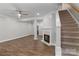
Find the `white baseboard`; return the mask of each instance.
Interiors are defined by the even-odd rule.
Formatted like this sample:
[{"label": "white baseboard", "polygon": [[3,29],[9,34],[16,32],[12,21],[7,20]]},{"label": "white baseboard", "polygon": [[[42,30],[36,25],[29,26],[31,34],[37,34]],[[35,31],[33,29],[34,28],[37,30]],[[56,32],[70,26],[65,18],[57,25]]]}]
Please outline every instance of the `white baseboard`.
[{"label": "white baseboard", "polygon": [[34,38],[34,40],[38,40],[38,38]]},{"label": "white baseboard", "polygon": [[13,38],[4,40],[1,40],[0,43],[8,41],[13,40],[20,38],[31,35],[29,33],[28,35],[24,35]]},{"label": "white baseboard", "polygon": [[51,43],[53,44],[47,43],[43,40],[40,41],[49,46],[55,46],[55,44]]},{"label": "white baseboard", "polygon": [[48,42],[47,44],[44,40],[41,40],[43,43],[49,46],[51,46]]},{"label": "white baseboard", "polygon": [[62,51],[61,47],[57,47],[56,45],[55,50],[55,56],[62,56]]}]

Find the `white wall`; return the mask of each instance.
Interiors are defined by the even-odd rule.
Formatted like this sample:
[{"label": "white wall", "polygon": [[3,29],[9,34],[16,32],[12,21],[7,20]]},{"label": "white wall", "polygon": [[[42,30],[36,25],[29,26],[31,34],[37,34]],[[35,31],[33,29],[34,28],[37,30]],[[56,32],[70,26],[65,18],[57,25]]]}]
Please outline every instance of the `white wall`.
[{"label": "white wall", "polygon": [[19,22],[13,19],[9,18],[1,18],[0,16],[0,42],[3,41],[11,40],[14,39],[19,38],[25,36],[34,34],[33,33],[32,28],[33,28],[32,24],[23,22]]},{"label": "white wall", "polygon": [[51,28],[51,15],[45,15],[47,16],[43,17],[43,21],[39,24],[39,34],[42,35],[42,29],[47,28]]},{"label": "white wall", "polygon": [[40,28],[40,32],[42,28],[53,28],[55,21],[53,24],[53,22],[55,19],[55,14],[48,14],[50,15],[46,15],[43,19],[43,21],[39,24]]},{"label": "white wall", "polygon": [[46,27],[44,28],[49,27],[51,26],[51,15],[46,15],[43,19],[43,21],[41,25],[43,28]]},{"label": "white wall", "polygon": [[67,9],[72,7],[69,5],[70,4],[65,3],[63,3],[62,6],[62,10],[66,10]]},{"label": "white wall", "polygon": [[51,35],[53,45],[55,43],[56,35],[56,14],[54,13],[47,15],[43,18],[43,22],[41,23],[40,24],[40,36],[42,33],[42,29],[43,29],[47,28],[51,30],[51,33],[52,37]]}]

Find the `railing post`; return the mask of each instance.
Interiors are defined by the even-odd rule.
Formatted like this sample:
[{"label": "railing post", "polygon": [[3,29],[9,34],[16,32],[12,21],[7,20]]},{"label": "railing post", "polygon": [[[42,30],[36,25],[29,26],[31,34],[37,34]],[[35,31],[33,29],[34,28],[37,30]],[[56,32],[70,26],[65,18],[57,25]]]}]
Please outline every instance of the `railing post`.
[{"label": "railing post", "polygon": [[35,19],[34,22],[34,40],[35,40],[39,39],[37,37],[37,19]]},{"label": "railing post", "polygon": [[59,14],[57,10],[56,15],[56,39],[55,52],[56,57],[57,56],[61,56],[61,24]]}]

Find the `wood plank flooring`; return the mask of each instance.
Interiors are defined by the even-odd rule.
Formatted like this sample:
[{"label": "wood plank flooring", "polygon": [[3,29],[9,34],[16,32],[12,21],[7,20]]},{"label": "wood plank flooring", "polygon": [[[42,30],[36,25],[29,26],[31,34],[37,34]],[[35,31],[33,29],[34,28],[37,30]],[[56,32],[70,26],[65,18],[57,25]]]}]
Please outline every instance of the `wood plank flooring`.
[{"label": "wood plank flooring", "polygon": [[40,41],[41,37],[39,40],[35,40],[34,41],[33,36],[26,36],[28,37],[24,37],[17,39],[13,40],[1,43],[0,44],[0,56],[54,56],[55,54],[55,48],[54,47],[50,47],[44,44]]}]

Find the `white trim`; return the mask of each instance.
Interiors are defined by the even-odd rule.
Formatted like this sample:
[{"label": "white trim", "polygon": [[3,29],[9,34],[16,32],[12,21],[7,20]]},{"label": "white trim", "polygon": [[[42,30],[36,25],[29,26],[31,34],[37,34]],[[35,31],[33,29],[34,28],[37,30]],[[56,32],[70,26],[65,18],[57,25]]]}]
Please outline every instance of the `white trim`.
[{"label": "white trim", "polygon": [[40,41],[49,46],[55,46],[55,44],[51,43],[53,44],[48,43],[43,40]]},{"label": "white trim", "polygon": [[58,11],[56,13],[56,27],[60,27],[59,28],[61,27],[61,23]]},{"label": "white trim", "polygon": [[75,46],[79,46],[79,43],[71,42],[62,42],[62,44],[70,45]]},{"label": "white trim", "polygon": [[76,49],[68,48],[63,48],[62,52],[63,51],[64,52],[61,54],[65,55],[69,55],[67,54],[74,55],[78,56],[79,54]]},{"label": "white trim", "polygon": [[25,33],[25,35],[16,37],[14,38],[3,40],[0,41],[0,43],[13,40],[20,38],[27,36],[30,36],[30,34],[26,35]]},{"label": "white trim", "polygon": [[36,37],[34,37],[34,40],[38,40],[38,38]]},{"label": "white trim", "polygon": [[38,40],[37,33],[37,19],[35,19],[34,22],[34,40]]},{"label": "white trim", "polygon": [[79,31],[61,31],[64,33],[70,33],[74,34],[75,33],[79,33]]},{"label": "white trim", "polygon": [[[48,28],[48,29],[46,28],[46,29],[42,29],[43,32],[42,32],[42,35],[43,37],[42,37],[42,40],[41,40],[43,43],[45,43],[46,45],[48,45],[48,46],[55,46],[55,43],[52,43],[52,38],[51,37],[52,35],[51,34],[52,32],[51,32],[51,29]],[[50,36],[50,42],[48,43],[44,41],[44,34],[48,34]],[[47,31],[46,30],[47,30]],[[47,32],[47,33],[46,33]]]},{"label": "white trim", "polygon": [[66,36],[68,35],[63,35],[62,38],[68,38],[79,39],[79,37],[77,36],[68,36],[70,35]]},{"label": "white trim", "polygon": [[61,56],[62,55],[61,51],[62,53],[61,47],[55,47],[55,52],[58,52],[54,54],[57,56]]},{"label": "white trim", "polygon": [[60,22],[59,12],[58,11],[60,10],[57,10],[56,15],[56,37],[55,50],[55,55],[57,56],[61,56],[62,55],[61,52],[62,54],[61,47],[61,20]]}]

